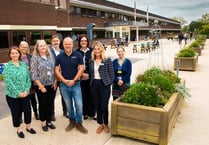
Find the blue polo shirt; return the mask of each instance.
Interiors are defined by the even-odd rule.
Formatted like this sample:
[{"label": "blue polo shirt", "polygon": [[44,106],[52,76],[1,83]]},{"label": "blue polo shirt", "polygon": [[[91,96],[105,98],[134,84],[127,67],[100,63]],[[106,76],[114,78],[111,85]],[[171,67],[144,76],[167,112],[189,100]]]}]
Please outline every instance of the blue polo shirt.
[{"label": "blue polo shirt", "polygon": [[55,66],[60,66],[61,68],[61,72],[64,78],[70,80],[74,79],[74,78],[76,75],[78,71],[78,67],[79,65],[83,65],[83,58],[81,54],[79,52],[73,51],[71,55],[69,56],[65,53],[61,53],[56,57],[56,61]]}]

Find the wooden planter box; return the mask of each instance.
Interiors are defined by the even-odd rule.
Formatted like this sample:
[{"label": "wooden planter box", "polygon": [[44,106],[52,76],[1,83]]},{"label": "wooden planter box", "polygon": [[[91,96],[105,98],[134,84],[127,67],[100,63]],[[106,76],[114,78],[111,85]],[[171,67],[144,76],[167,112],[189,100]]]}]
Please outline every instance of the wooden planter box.
[{"label": "wooden planter box", "polygon": [[174,68],[176,71],[178,61],[179,59],[179,64],[178,66],[179,70],[186,70],[195,71],[196,69],[196,68],[198,61],[198,55],[197,55],[194,57],[174,57]]},{"label": "wooden planter box", "polygon": [[194,49],[197,54],[198,52],[199,57],[201,54],[202,48],[200,47],[193,47],[193,49]]},{"label": "wooden planter box", "polygon": [[133,104],[125,103],[121,102],[121,98],[119,98],[111,103],[111,131],[112,135],[119,135],[128,137],[145,141],[161,145],[166,145],[168,144],[168,140],[171,134],[174,127],[176,121],[182,108],[184,103],[183,99],[178,93],[174,93],[170,98],[163,108],[153,107]]}]

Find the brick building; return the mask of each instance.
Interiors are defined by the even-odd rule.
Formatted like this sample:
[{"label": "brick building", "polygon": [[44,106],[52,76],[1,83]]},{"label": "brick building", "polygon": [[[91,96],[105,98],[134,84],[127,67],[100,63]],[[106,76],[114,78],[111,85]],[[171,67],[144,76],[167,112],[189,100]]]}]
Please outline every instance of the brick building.
[{"label": "brick building", "polygon": [[168,18],[136,9],[136,22],[133,15],[134,13],[134,8],[125,6],[104,0],[1,0],[0,11],[0,62],[4,62],[7,61],[7,55],[9,46],[18,45],[21,40],[26,40],[32,46],[34,45],[37,39],[45,39],[49,44],[50,42],[51,35],[55,34],[59,34],[61,38],[68,36],[75,38],[80,34],[85,33],[87,25],[93,23],[94,25],[92,36],[93,39],[104,39],[119,38],[124,39],[127,35],[130,40],[139,40],[145,35],[149,35],[149,31],[153,29],[154,21],[158,19],[158,25],[162,34],[166,34],[168,32],[179,32],[181,29],[180,24],[181,23]]}]

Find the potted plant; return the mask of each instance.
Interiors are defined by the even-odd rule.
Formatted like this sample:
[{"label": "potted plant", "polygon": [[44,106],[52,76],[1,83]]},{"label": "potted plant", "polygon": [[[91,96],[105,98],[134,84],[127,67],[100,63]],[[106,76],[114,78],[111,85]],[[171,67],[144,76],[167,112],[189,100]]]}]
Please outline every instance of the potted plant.
[{"label": "potted plant", "polygon": [[201,54],[202,48],[200,47],[200,43],[197,41],[195,41],[193,42],[188,46],[194,49],[197,54],[198,52],[199,57]]},{"label": "potted plant", "polygon": [[195,41],[197,41],[200,45],[203,50],[205,43],[207,36],[205,35],[199,35]]},{"label": "potted plant", "polygon": [[180,83],[180,79],[171,71],[162,71],[158,68],[155,67],[148,70],[143,74],[137,76],[136,83],[132,84],[128,90],[124,94],[121,98],[119,98],[112,102],[111,107],[111,133],[114,135],[120,135],[158,144],[163,145],[167,145],[169,137],[171,134],[176,121],[184,103],[182,95],[189,96],[184,84]]},{"label": "potted plant", "polygon": [[197,64],[198,60],[198,55],[195,51],[195,50],[190,47],[187,47],[183,49],[174,57],[174,69],[184,70],[188,70],[195,71],[196,69]]}]

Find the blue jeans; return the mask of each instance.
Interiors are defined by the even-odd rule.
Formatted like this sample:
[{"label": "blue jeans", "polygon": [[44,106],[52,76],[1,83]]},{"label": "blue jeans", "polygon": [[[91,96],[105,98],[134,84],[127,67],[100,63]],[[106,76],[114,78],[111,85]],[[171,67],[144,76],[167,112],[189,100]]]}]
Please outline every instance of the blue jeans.
[{"label": "blue jeans", "polygon": [[82,95],[81,91],[80,82],[76,82],[73,86],[70,87],[65,84],[61,82],[60,84],[60,88],[64,99],[66,103],[67,109],[68,115],[69,113],[69,118],[75,120],[77,124],[82,122],[83,107],[82,100]]}]

